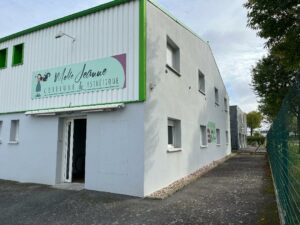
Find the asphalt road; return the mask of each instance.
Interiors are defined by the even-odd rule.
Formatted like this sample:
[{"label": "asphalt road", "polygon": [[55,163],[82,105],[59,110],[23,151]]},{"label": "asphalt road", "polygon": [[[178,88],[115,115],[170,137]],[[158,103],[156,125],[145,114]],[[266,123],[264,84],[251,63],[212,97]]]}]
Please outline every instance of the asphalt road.
[{"label": "asphalt road", "polygon": [[192,224],[207,225],[231,224],[262,225],[275,225],[279,224],[276,204],[272,182],[267,161],[264,155],[239,154],[209,172],[196,181],[165,200],[157,200],[141,199],[111,194],[83,190],[79,191],[70,191],[54,189],[47,186],[32,184],[22,184],[0,180],[0,225],[42,225],[46,224],[67,225],[129,224],[134,225],[151,224],[155,225],[166,224],[188,225]]}]

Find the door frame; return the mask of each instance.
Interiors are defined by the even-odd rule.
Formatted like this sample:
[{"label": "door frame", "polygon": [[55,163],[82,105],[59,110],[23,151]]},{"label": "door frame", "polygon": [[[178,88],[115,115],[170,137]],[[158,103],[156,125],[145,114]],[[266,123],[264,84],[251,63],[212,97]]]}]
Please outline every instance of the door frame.
[{"label": "door frame", "polygon": [[63,134],[62,161],[62,168],[61,175],[63,184],[64,183],[72,183],[72,179],[73,161],[73,155],[74,145],[73,147],[74,141],[74,124],[75,120],[82,119],[87,119],[86,116],[80,116],[76,117],[68,117],[64,118],[63,127]]}]

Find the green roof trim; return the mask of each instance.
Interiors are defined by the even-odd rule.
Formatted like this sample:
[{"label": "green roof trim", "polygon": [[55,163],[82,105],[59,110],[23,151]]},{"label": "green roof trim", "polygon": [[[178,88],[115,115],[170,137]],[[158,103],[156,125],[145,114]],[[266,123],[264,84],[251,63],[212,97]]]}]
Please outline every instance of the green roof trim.
[{"label": "green roof trim", "polygon": [[63,23],[82,17],[107,9],[123,4],[134,0],[113,0],[113,1],[105,3],[101,5],[82,11],[63,17],[49,22],[44,23],[40,25],[24,30],[10,35],[2,38],[0,38],[0,43],[22,36],[38,31],[44,29]]}]

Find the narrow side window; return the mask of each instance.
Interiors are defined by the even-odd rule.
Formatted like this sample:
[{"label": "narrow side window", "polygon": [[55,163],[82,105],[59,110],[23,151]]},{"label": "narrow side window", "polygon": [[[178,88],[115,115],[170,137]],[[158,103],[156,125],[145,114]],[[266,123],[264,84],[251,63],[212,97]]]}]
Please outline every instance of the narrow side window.
[{"label": "narrow side window", "polygon": [[204,74],[200,71],[198,71],[198,88],[199,92],[203,93],[204,95],[205,93],[205,78]]},{"label": "narrow side window", "polygon": [[181,148],[181,122],[180,120],[172,119],[168,119],[168,148],[169,150]]},{"label": "narrow side window", "polygon": [[225,134],[226,136],[226,143],[228,146],[229,142],[229,132],[227,130]]},{"label": "narrow side window", "polygon": [[219,105],[219,92],[217,88],[215,88],[215,104],[218,105]]},{"label": "narrow side window", "polygon": [[167,67],[168,67],[175,71],[173,72],[179,73],[180,71],[180,50],[178,46],[168,37],[167,38],[167,42],[166,57],[167,57],[166,61]]},{"label": "narrow side window", "polygon": [[203,147],[207,147],[207,131],[206,126],[202,125],[200,127],[200,133],[201,141],[200,146]]},{"label": "narrow side window", "polygon": [[225,112],[228,112],[228,103],[227,98],[224,98],[224,108]]},{"label": "narrow side window", "polygon": [[24,44],[18,44],[20,45],[15,45],[13,48],[13,52],[12,65],[14,66],[18,65],[23,64],[24,48]]},{"label": "narrow side window", "polygon": [[2,133],[3,121],[0,121],[0,145],[2,142],[1,138],[2,140]]},{"label": "narrow side window", "polygon": [[13,120],[11,121],[10,136],[10,142],[13,143],[17,143],[19,139],[19,120]]},{"label": "narrow side window", "polygon": [[7,48],[5,49],[0,50],[0,69],[6,68],[7,66]]},{"label": "narrow side window", "polygon": [[218,146],[219,144],[220,146],[221,142],[220,129],[216,129],[217,143]]}]

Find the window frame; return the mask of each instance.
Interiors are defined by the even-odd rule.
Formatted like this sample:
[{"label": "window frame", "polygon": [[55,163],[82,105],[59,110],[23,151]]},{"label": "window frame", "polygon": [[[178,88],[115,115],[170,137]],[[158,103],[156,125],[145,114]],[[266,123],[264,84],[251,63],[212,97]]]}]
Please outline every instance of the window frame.
[{"label": "window frame", "polygon": [[[168,127],[167,131],[168,141],[167,152],[177,152],[182,150],[181,135],[181,121],[177,119],[169,118],[168,117],[168,122],[167,127]],[[173,144],[169,144],[169,127],[172,127],[172,139]]]},{"label": "window frame", "polygon": [[[174,134],[174,128],[175,130],[174,125],[175,124],[170,124],[170,121],[168,121],[168,148],[169,148],[173,147],[174,149],[174,143],[175,139]],[[171,127],[172,134],[171,137],[172,141],[171,142],[173,143],[170,143],[169,139],[170,140],[169,127]]]},{"label": "window frame", "polygon": [[[4,65],[2,67],[0,63],[0,69],[4,69],[7,68],[7,63],[8,59],[7,61],[8,57],[8,48],[4,48],[0,50],[0,56],[1,54],[1,52],[5,51],[4,61]],[[1,57],[0,58],[1,60]]]},{"label": "window frame", "polygon": [[[181,76],[180,71],[180,49],[176,43],[168,36],[167,35],[166,52],[166,67],[168,68],[177,75],[180,76]],[[169,54],[167,53],[171,52],[171,57],[168,57]],[[169,62],[168,58],[171,58],[171,63]]]},{"label": "window frame", "polygon": [[[24,63],[24,43],[21,43],[13,46],[12,62],[12,66],[16,66],[21,65]],[[16,57],[17,51],[17,49],[20,45],[22,50],[21,51],[22,56],[21,54],[21,61],[19,62],[15,62],[17,55]]]},{"label": "window frame", "polygon": [[225,131],[226,145],[229,145],[229,131],[227,130]]},{"label": "window frame", "polygon": [[0,120],[0,144],[2,144],[2,134],[3,126],[3,122],[4,121]]},{"label": "window frame", "polygon": [[[9,144],[18,144],[19,142],[19,134],[20,124],[20,120],[16,119],[12,120],[11,119],[10,129]],[[13,123],[15,123],[14,125],[13,127]]]},{"label": "window frame", "polygon": [[[200,148],[207,148],[208,146],[207,130],[207,126],[205,125],[200,125]],[[205,139],[205,143],[203,143],[203,136]],[[203,132],[202,127],[203,129],[204,127],[204,135]]]},{"label": "window frame", "polygon": [[224,108],[225,112],[228,112],[228,101],[226,97],[224,97]]},{"label": "window frame", "polygon": [[[200,69],[199,71],[198,69],[198,91],[204,95],[206,94],[206,89],[205,80],[205,76]],[[201,85],[201,79],[203,82],[203,84]],[[202,85],[203,87],[203,89],[201,89],[201,87]]]},{"label": "window frame", "polygon": [[216,144],[217,146],[221,146],[221,130],[218,128],[216,128]]},{"label": "window frame", "polygon": [[219,106],[219,91],[217,87],[214,88],[215,101],[215,105]]}]

